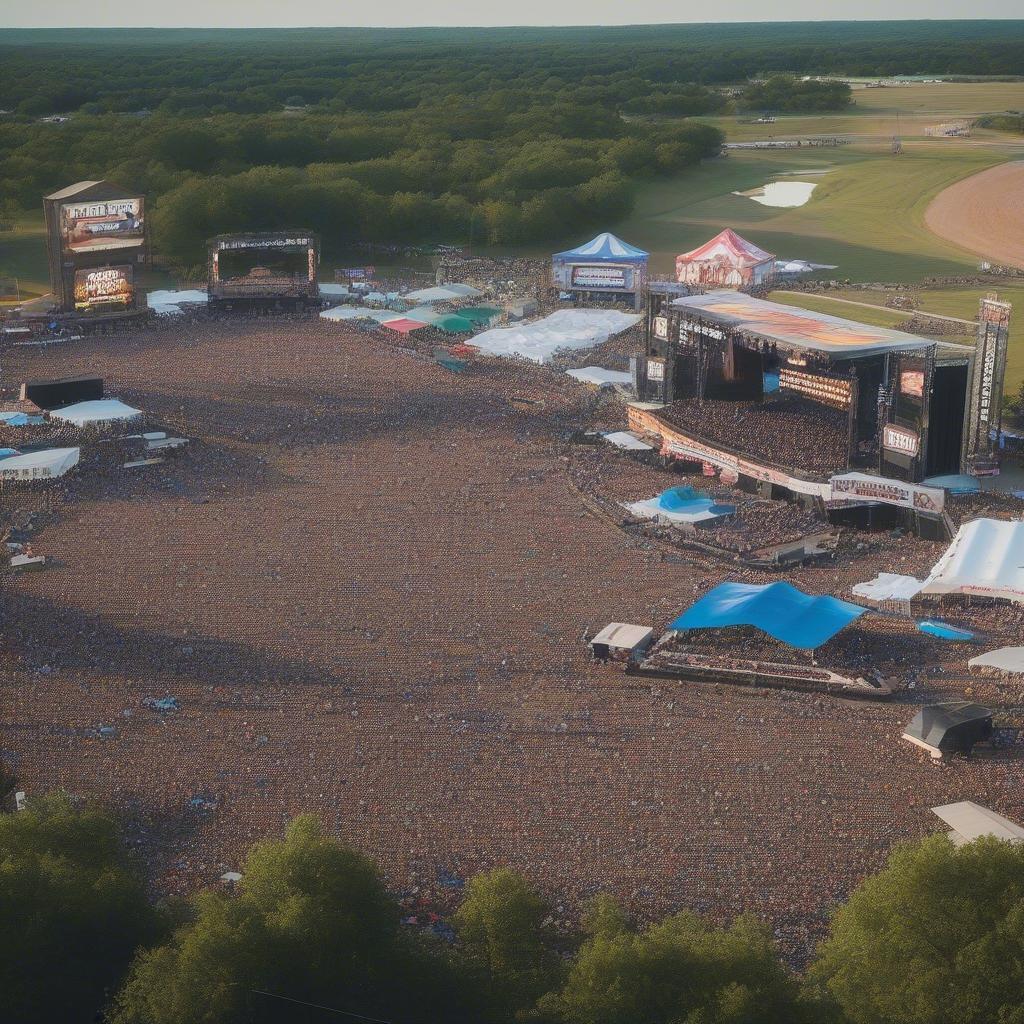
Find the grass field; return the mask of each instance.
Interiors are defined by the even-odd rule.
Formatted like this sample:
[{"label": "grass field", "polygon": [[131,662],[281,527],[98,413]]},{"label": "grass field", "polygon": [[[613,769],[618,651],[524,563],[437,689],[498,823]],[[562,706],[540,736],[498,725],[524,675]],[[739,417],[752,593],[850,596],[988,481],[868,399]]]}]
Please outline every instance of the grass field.
[{"label": "grass field", "polygon": [[[17,278],[23,299],[34,297],[49,291],[47,262],[42,214],[25,215],[16,220],[14,231],[0,231],[0,278]],[[0,305],[4,305],[4,297],[0,295]]]},{"label": "grass field", "polygon": [[[1024,109],[1024,82],[1006,83],[943,83],[853,90],[854,105],[846,112],[839,114],[801,115],[778,115],[775,124],[763,125],[744,123],[750,116],[710,118],[703,119],[725,131],[728,141],[736,142],[807,135],[852,135],[867,139],[887,139],[897,134],[904,138],[924,138],[926,127],[947,120],[975,117],[982,114]],[[1024,138],[982,131],[983,140],[1014,142],[1024,145]],[[936,145],[962,145],[964,140],[936,140]]]},{"label": "grass field", "polygon": [[[614,227],[615,232],[652,252],[654,272],[670,273],[675,255],[703,242],[725,226],[732,227],[780,257],[837,265],[829,275],[843,280],[917,282],[927,277],[960,274],[976,267],[978,258],[933,235],[924,225],[923,213],[931,198],[948,185],[1008,158],[998,147],[910,144],[901,156],[893,156],[886,145],[776,151],[735,151],[680,178],[644,185],[632,215]],[[809,180],[820,182],[807,205],[789,209],[769,208],[732,193],[761,185],[784,171],[828,171]]]}]

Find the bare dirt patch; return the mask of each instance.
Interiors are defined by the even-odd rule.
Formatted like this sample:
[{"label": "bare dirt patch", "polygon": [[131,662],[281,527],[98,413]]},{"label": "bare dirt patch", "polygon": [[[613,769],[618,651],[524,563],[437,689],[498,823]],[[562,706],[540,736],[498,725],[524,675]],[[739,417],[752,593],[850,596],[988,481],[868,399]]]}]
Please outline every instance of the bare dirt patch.
[{"label": "bare dirt patch", "polygon": [[925,214],[926,225],[933,233],[966,249],[999,264],[1024,268],[1024,161],[1015,161],[988,169],[958,182],[942,191],[929,205]]}]

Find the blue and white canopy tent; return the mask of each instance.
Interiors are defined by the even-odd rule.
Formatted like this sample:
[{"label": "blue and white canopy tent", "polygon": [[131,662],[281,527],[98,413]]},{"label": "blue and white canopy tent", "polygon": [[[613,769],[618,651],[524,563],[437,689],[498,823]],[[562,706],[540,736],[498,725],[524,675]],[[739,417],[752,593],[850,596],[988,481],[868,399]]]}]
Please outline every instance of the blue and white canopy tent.
[{"label": "blue and white canopy tent", "polygon": [[552,258],[552,284],[562,292],[583,293],[589,301],[620,301],[632,304],[635,309],[641,308],[643,293],[647,277],[649,254],[608,232],[604,232],[575,248],[554,254]]},{"label": "blue and white canopy tent", "polygon": [[646,264],[649,259],[648,253],[626,242],[609,232],[603,232],[591,240],[573,249],[554,254],[553,260],[571,262],[625,262]]}]

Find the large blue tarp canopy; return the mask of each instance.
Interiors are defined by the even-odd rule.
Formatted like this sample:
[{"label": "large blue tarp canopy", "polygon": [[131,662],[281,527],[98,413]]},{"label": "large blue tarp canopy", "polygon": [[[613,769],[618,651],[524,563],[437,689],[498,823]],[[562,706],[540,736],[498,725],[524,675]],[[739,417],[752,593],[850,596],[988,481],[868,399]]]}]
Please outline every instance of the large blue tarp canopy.
[{"label": "large blue tarp canopy", "polygon": [[829,596],[810,596],[782,580],[768,585],[724,583],[712,589],[669,625],[670,630],[686,630],[746,625],[756,627],[779,641],[800,649],[813,649],[826,642],[864,613],[866,608]]},{"label": "large blue tarp canopy", "polygon": [[648,253],[625,242],[609,232],[605,232],[574,249],[555,254],[554,259],[568,261],[645,263],[649,257]]},{"label": "large blue tarp canopy", "polygon": [[680,486],[665,490],[656,499],[657,506],[665,511],[686,514],[695,514],[703,512],[712,512],[722,515],[727,515],[735,512],[735,506],[727,505],[720,505],[713,499],[689,486]]}]

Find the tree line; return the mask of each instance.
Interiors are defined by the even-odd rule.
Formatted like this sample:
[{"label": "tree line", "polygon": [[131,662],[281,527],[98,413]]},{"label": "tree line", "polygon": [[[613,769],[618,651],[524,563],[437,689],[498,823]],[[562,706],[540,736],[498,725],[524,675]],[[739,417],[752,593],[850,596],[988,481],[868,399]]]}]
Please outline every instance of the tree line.
[{"label": "tree line", "polygon": [[956,848],[944,834],[896,848],[883,870],[869,878],[835,911],[826,937],[802,977],[783,966],[766,926],[747,916],[720,927],[686,911],[640,926],[610,896],[598,895],[583,908],[577,931],[557,930],[547,901],[522,877],[503,867],[469,879],[450,925],[430,927],[403,913],[371,861],[328,835],[314,817],[300,816],[289,825],[283,838],[259,843],[249,853],[234,889],[205,889],[186,901],[152,902],[111,814],[52,794],[0,819],[0,984],[5,1022],[43,1024],[103,1020],[111,1024],[259,1024],[347,1017],[396,1024],[442,1020],[480,1024],[985,1024],[1017,1024],[1024,1016],[1024,846],[986,837]]}]

